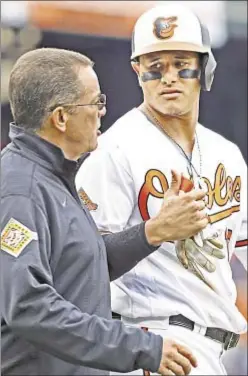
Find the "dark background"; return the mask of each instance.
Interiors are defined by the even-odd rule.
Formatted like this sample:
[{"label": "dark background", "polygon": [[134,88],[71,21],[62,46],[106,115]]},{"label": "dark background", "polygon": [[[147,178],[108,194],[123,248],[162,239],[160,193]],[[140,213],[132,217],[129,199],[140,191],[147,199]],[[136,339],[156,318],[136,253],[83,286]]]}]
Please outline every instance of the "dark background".
[{"label": "dark background", "polygon": [[[223,47],[213,51],[218,64],[213,85],[211,92],[202,92],[200,111],[200,122],[211,129],[216,131],[237,144],[240,148],[247,162],[247,39],[232,37]],[[124,40],[109,38],[51,32],[43,32],[41,41],[37,47],[55,47],[75,50],[85,54],[95,61],[95,69],[98,75],[102,91],[106,93],[108,102],[107,114],[102,121],[102,130],[105,131],[119,117],[127,111],[141,102],[142,98],[136,77],[131,68],[129,59],[130,53],[130,40]],[[8,142],[8,124],[12,120],[9,105],[5,103],[2,107],[2,147]]]}]

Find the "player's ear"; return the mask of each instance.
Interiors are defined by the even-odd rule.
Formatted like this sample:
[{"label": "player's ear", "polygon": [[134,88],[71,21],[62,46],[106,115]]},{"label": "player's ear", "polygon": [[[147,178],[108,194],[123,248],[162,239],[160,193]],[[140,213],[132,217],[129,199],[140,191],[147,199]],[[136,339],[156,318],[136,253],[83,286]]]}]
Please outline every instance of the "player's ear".
[{"label": "player's ear", "polygon": [[131,65],[133,70],[134,70],[136,74],[139,74],[140,69],[140,65],[138,61],[131,61]]},{"label": "player's ear", "polygon": [[139,86],[141,86],[140,71],[140,66],[139,62],[133,61],[131,63],[132,68],[137,75],[138,81],[139,82]]}]

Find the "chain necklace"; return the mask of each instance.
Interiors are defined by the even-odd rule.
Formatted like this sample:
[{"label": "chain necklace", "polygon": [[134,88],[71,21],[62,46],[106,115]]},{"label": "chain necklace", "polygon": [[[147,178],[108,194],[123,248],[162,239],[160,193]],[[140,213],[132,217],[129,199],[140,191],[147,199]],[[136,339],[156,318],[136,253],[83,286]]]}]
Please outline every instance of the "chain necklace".
[{"label": "chain necklace", "polygon": [[[202,169],[202,156],[201,152],[197,133],[195,131],[195,136],[198,150],[200,166],[200,169],[199,174],[192,162],[180,144],[167,132],[159,121],[150,111],[146,106],[146,111],[148,112],[150,119],[154,124],[155,125],[178,147],[183,155],[186,159],[189,164],[190,170],[188,169],[189,174],[192,181],[193,181],[193,169],[198,179],[198,184],[201,189],[202,187],[200,181],[201,181]],[[142,111],[145,115],[147,117],[143,109]]]}]

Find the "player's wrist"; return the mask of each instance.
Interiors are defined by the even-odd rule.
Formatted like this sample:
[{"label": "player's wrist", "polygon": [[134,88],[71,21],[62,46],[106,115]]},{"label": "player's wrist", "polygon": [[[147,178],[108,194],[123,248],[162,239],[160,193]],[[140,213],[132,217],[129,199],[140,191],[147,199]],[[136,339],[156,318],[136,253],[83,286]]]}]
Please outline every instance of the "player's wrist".
[{"label": "player's wrist", "polygon": [[[150,245],[156,247],[160,246],[163,242],[168,240],[170,239],[166,237],[168,236],[163,236],[163,240],[162,238],[159,229],[159,224],[156,218],[152,218],[148,220],[147,220],[145,224],[145,233],[147,241]],[[163,235],[165,235],[164,232],[163,230]]]}]

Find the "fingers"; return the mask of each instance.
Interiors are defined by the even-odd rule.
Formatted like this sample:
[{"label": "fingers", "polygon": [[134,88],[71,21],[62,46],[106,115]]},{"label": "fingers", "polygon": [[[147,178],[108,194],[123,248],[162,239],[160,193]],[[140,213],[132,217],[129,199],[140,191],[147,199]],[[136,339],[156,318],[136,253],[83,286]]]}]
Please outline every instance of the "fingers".
[{"label": "fingers", "polygon": [[188,348],[183,345],[179,344],[177,344],[177,349],[179,354],[180,354],[184,357],[188,359],[190,363],[193,367],[197,367],[198,365],[197,360],[196,358]]},{"label": "fingers", "polygon": [[169,188],[165,193],[164,197],[166,198],[173,194],[178,195],[181,183],[181,175],[176,172],[175,170],[171,170],[172,176],[172,178],[171,183]]},{"label": "fingers", "polygon": [[162,368],[161,366],[158,372],[159,374],[163,376],[172,375],[174,376],[175,374],[170,370],[166,367],[163,366]]},{"label": "fingers", "polygon": [[204,230],[207,226],[209,223],[208,217],[207,215],[205,216],[200,220],[198,222],[198,231],[193,235],[195,235],[200,231]]},{"label": "fingers", "polygon": [[201,280],[210,288],[215,291],[213,286],[212,286],[210,282],[208,282],[200,270],[197,266],[196,263],[189,261],[189,269]]},{"label": "fingers", "polygon": [[202,231],[200,232],[193,237],[195,242],[197,245],[197,246],[202,247],[203,245],[203,240]]},{"label": "fingers", "polygon": [[191,198],[191,199],[196,201],[201,200],[203,200],[206,195],[206,191],[205,191],[201,189],[195,189],[187,193],[187,196]]},{"label": "fingers", "polygon": [[190,364],[191,362],[186,358],[179,353],[178,352],[175,356],[175,362],[180,366],[181,366],[184,371],[185,374],[189,374],[191,370],[191,364]]},{"label": "fingers", "polygon": [[[171,375],[169,374],[178,375],[186,375],[190,374],[192,366],[196,367],[197,363],[196,359],[191,352],[187,348],[182,345],[181,345],[174,343],[171,349],[168,353],[167,351],[167,356],[163,363],[160,367],[158,371],[160,374],[165,375]],[[181,354],[183,353],[184,355]]]},{"label": "fingers", "polygon": [[196,202],[196,210],[202,211],[203,210],[206,208],[206,205],[204,201],[203,200],[199,200],[197,201]]},{"label": "fingers", "polygon": [[206,239],[207,243],[208,242],[214,247],[218,249],[223,249],[223,245],[222,242],[221,242],[216,239],[210,238],[211,239]]},{"label": "fingers", "polygon": [[[189,373],[185,373],[182,367],[179,365],[173,360],[174,361],[168,361],[167,363],[167,367],[172,373],[172,374],[176,375],[183,376],[186,374],[186,375]],[[191,368],[189,365],[190,369],[191,371]]]},{"label": "fingers", "polygon": [[162,356],[160,365],[158,373],[165,375],[172,373],[167,373],[169,369],[169,371],[176,375],[189,375],[192,366],[196,367],[197,363],[196,359],[188,348],[168,338],[164,339]]},{"label": "fingers", "polygon": [[185,245],[186,253],[188,257],[188,259],[194,262],[195,262],[206,270],[211,273],[215,271],[216,269],[215,265],[202,253],[202,248],[198,247],[194,241],[195,240],[190,239],[186,239],[185,241]]},{"label": "fingers", "polygon": [[180,241],[176,242],[175,248],[176,250],[177,256],[179,260],[186,269],[188,268],[188,262],[186,254],[185,243],[183,239],[182,241]]},{"label": "fingers", "polygon": [[225,254],[219,249],[213,248],[212,245],[209,244],[208,241],[205,240],[202,248],[204,252],[210,255],[211,256],[215,257],[219,259],[223,259],[225,258]]}]

